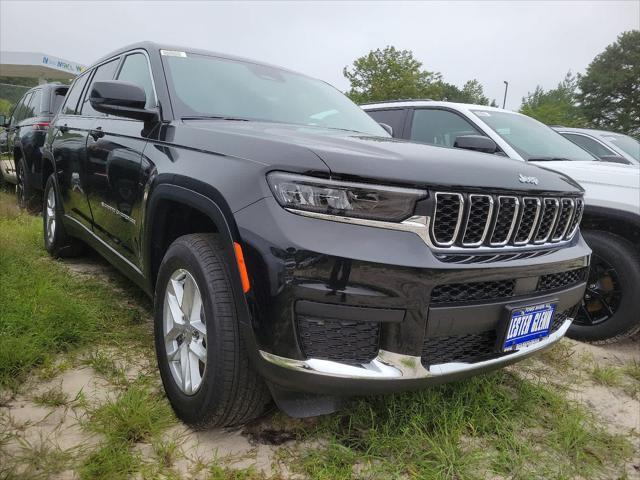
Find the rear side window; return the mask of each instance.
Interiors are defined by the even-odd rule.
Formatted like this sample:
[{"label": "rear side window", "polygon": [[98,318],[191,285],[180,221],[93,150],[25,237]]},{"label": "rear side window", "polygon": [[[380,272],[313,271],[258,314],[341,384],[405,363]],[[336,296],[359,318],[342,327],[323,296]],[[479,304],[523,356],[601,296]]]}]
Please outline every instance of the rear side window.
[{"label": "rear side window", "polygon": [[11,124],[13,125],[22,121],[25,117],[26,109],[33,93],[29,92],[23,97],[16,107],[14,111],[12,120]]},{"label": "rear side window", "polygon": [[414,113],[410,139],[417,142],[438,145],[452,148],[458,136],[469,135],[476,135],[481,134],[473,125],[459,115],[455,113],[445,110],[440,110],[418,109]]},{"label": "rear side window", "polygon": [[89,99],[92,85],[97,81],[102,81],[113,80],[120,58],[117,58],[101,65],[97,68],[89,86],[85,91],[84,99],[80,111],[83,116],[103,116],[105,115],[96,111],[91,107]]},{"label": "rear side window", "polygon": [[54,90],[51,94],[51,102],[49,111],[54,114],[57,113],[65,99],[68,90],[65,88],[60,88]]},{"label": "rear side window", "polygon": [[87,73],[82,76],[77,78],[71,87],[66,96],[66,100],[62,109],[62,114],[72,115],[76,114],[77,105],[82,93],[84,87],[90,75],[91,74]]},{"label": "rear side window", "polygon": [[39,89],[34,91],[27,107],[24,114],[24,118],[30,118],[35,117],[39,115],[41,111],[42,91],[43,90]]},{"label": "rear side window", "polygon": [[402,134],[404,124],[406,116],[406,109],[391,109],[387,110],[366,111],[376,122],[386,124],[392,127],[394,137],[400,137]]},{"label": "rear side window", "polygon": [[155,97],[151,76],[146,56],[141,53],[135,53],[125,57],[123,65],[118,76],[118,80],[128,81],[137,85],[144,89],[146,96],[146,108],[152,108],[156,106]]},{"label": "rear side window", "polygon": [[613,151],[607,148],[595,140],[589,137],[583,135],[567,133],[562,133],[562,135],[584,149],[599,157],[611,155],[617,155]]}]

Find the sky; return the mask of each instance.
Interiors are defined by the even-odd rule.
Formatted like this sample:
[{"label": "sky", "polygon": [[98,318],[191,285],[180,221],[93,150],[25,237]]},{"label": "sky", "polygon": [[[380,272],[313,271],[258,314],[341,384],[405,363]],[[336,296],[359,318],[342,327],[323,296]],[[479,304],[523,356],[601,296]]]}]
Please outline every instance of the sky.
[{"label": "sky", "polygon": [[310,1],[288,2],[193,2],[181,1],[145,2],[55,1],[41,2],[0,0],[0,50],[40,52],[88,65],[116,48],[142,40],[149,40],[239,55],[289,68],[325,80],[345,92],[350,87],[342,72],[344,67],[371,50],[389,45],[412,51],[426,70],[441,72],[445,81],[461,86],[465,81],[476,78],[484,85],[486,95],[502,104],[505,80],[509,82],[507,109],[518,109],[523,96],[539,85],[546,89],[555,87],[568,71],[581,74],[593,59],[623,31],[640,28],[640,0],[623,1],[515,2],[376,2],[370,1],[348,2]]}]

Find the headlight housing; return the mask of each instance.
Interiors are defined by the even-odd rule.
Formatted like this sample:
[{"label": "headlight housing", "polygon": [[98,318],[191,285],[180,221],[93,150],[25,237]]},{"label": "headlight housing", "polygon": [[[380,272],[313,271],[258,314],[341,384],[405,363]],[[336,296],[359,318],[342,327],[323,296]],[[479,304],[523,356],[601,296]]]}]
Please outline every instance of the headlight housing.
[{"label": "headlight housing", "polygon": [[423,190],[338,181],[281,172],[272,172],[267,175],[267,179],[273,194],[282,207],[288,209],[337,216],[389,222],[400,222],[412,216],[415,208],[415,204],[418,200],[427,196],[427,192]]}]

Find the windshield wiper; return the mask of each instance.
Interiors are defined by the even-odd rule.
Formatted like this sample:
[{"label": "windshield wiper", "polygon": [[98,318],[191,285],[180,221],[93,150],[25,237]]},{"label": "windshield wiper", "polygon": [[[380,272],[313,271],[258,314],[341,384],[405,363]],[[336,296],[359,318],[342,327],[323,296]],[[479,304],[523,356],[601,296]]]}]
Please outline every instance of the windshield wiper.
[{"label": "windshield wiper", "polygon": [[246,118],[228,116],[216,115],[210,115],[208,116],[191,116],[181,117],[182,120],[209,120],[213,119],[216,120],[239,121],[251,121]]},{"label": "windshield wiper", "polygon": [[528,158],[528,161],[570,161],[570,159],[565,157],[564,157],[543,156],[539,157],[532,157]]}]

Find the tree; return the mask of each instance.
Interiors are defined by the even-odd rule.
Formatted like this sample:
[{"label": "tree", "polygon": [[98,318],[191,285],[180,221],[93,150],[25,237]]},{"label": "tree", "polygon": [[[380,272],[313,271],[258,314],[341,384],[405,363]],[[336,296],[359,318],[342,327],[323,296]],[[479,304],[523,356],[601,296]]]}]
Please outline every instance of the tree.
[{"label": "tree", "polygon": [[549,125],[561,125],[571,127],[581,127],[586,126],[586,120],[582,115],[581,110],[577,103],[577,78],[569,71],[562,82],[560,82],[556,88],[546,91],[539,84],[535,89],[533,93],[529,92],[527,96],[523,98],[520,113],[527,115]]},{"label": "tree", "polygon": [[581,104],[581,109],[585,117],[594,127],[627,133],[636,137],[640,136],[640,30],[631,30],[619,35],[616,42],[606,47],[604,51],[595,57],[579,81],[580,92],[577,97]]},{"label": "tree", "polygon": [[441,95],[440,77],[439,73],[422,70],[422,63],[414,58],[412,52],[407,50],[398,50],[392,46],[387,46],[384,50],[379,49],[372,51],[354,61],[352,66],[343,68],[343,75],[350,81],[351,87],[347,94],[354,102],[358,103],[399,99],[433,98]]}]

